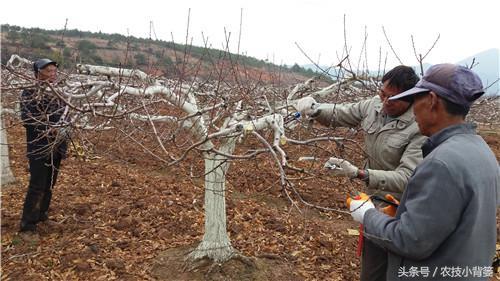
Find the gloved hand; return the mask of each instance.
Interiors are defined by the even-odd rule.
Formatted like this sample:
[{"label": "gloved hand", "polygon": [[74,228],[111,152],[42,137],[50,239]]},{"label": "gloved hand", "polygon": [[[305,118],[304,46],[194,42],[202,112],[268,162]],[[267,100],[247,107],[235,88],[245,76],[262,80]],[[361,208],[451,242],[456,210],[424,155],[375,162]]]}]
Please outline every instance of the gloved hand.
[{"label": "gloved hand", "polygon": [[69,126],[65,126],[67,127],[52,128],[56,131],[55,137],[55,141],[56,143],[60,143],[68,140],[70,137],[72,130],[73,129]]},{"label": "gloved hand", "polygon": [[348,197],[346,203],[346,204],[351,213],[351,215],[355,221],[360,222],[358,223],[363,223],[363,219],[366,212],[366,211],[375,207],[368,195],[364,193],[360,193],[360,194],[353,199],[354,198]]},{"label": "gloved hand", "polygon": [[[390,205],[380,209],[382,212],[392,217],[395,217],[397,209],[397,207]],[[390,194],[386,194],[385,197],[386,199],[399,205],[400,203],[399,201]]]},{"label": "gloved hand", "polygon": [[296,106],[297,111],[304,115],[309,116],[311,116],[315,114],[316,109],[319,104],[316,102],[314,98],[310,97],[305,97],[300,99],[299,99]]},{"label": "gloved hand", "polygon": [[324,168],[329,169],[331,170],[331,174],[334,176],[346,176],[350,178],[353,178],[357,177],[359,169],[355,166],[353,165],[349,162],[343,159],[332,157],[324,164]]},{"label": "gloved hand", "polygon": [[65,126],[67,127],[63,127],[59,128],[59,132],[58,132],[61,137],[61,138],[68,139],[70,137],[72,130],[73,129],[69,126]]}]

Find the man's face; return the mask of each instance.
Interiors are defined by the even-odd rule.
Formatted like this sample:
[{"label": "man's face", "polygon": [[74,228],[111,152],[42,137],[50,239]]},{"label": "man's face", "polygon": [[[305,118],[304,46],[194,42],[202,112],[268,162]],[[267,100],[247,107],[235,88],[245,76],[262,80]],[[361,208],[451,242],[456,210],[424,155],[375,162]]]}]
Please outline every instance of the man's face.
[{"label": "man's face", "polygon": [[42,69],[38,72],[38,79],[44,81],[48,81],[51,83],[55,82],[57,77],[57,68],[55,65],[51,64]]},{"label": "man's face", "polygon": [[426,136],[430,136],[431,134],[429,130],[433,122],[433,115],[431,111],[431,96],[428,92],[427,94],[420,94],[415,96],[414,101],[413,110],[417,124],[422,135]]},{"label": "man's face", "polygon": [[393,101],[389,101],[388,98],[389,98],[402,92],[402,91],[395,87],[389,86],[389,81],[385,81],[381,88],[379,92],[379,96],[383,103],[383,111],[391,117],[396,117],[401,115],[407,111],[411,103],[405,101],[397,100]]}]

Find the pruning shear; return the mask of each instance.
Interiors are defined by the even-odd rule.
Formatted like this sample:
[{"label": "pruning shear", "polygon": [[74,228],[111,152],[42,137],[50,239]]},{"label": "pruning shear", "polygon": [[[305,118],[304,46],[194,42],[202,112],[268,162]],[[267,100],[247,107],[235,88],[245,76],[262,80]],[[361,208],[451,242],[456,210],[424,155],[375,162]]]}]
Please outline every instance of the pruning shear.
[{"label": "pruning shear", "polygon": [[399,205],[398,203],[388,200],[385,198],[381,196],[377,195],[371,195],[370,198],[371,200],[376,201],[382,202],[395,207],[397,208]]},{"label": "pruning shear", "polygon": [[[362,250],[364,242],[364,238],[363,233],[364,228],[363,224],[360,224],[359,227],[359,232],[357,250],[357,256],[359,256],[359,258],[362,254]],[[356,196],[350,196],[355,200],[361,200],[362,198],[361,194],[358,191]],[[335,166],[334,164],[333,166]]]},{"label": "pruning shear", "polygon": [[[342,170],[342,168],[340,166],[326,162],[324,167],[330,170]],[[360,196],[358,195],[354,196],[350,196],[354,198],[357,196]]]},{"label": "pruning shear", "polygon": [[[363,229],[364,230],[363,224],[360,224],[359,229],[358,243],[357,250],[357,255],[360,256],[362,255],[362,252],[364,241]],[[386,198],[376,195],[370,195],[368,200],[378,201],[383,202],[389,205],[393,206],[397,208],[400,205],[396,203],[386,199]],[[350,195],[354,200],[361,200],[362,198],[361,193],[357,192],[357,195],[354,196]]]}]

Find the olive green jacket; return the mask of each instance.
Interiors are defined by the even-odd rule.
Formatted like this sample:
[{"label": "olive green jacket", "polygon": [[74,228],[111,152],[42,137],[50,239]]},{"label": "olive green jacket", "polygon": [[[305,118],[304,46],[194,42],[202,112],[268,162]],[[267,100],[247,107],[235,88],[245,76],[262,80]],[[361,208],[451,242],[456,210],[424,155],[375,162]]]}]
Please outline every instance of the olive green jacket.
[{"label": "olive green jacket", "polygon": [[390,193],[400,198],[410,177],[418,163],[422,161],[422,155],[421,146],[427,138],[421,135],[414,117],[412,106],[404,113],[388,122],[384,125],[385,114],[382,110],[383,105],[379,97],[375,97],[355,103],[343,104],[321,104],[319,114],[315,120],[326,126],[356,127],[360,126],[365,133],[365,150],[367,157],[364,168],[369,170],[369,180],[367,184],[367,193],[382,195]]}]

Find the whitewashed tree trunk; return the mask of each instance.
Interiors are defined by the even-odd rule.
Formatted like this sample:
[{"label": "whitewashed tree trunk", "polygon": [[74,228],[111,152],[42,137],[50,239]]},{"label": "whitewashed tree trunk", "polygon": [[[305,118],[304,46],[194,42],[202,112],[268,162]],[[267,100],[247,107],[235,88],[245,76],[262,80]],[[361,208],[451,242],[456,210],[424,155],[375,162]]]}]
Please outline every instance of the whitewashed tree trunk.
[{"label": "whitewashed tree trunk", "polygon": [[[231,117],[228,117],[220,129],[214,126],[212,133],[207,124],[215,124],[215,120],[207,112],[227,106],[227,101],[221,98],[214,104],[210,103],[209,107],[199,108],[193,88],[189,87],[184,87],[179,91],[164,81],[155,80],[142,71],[87,65],[77,65],[78,72],[93,75],[106,75],[110,81],[92,80],[85,77],[78,76],[62,90],[69,103],[70,99],[79,100],[88,99],[92,102],[84,103],[79,109],[77,104],[70,107],[76,111],[83,112],[93,111],[99,113],[103,116],[110,116],[105,109],[112,109],[114,113],[128,114],[128,118],[150,122],[172,122],[190,130],[193,136],[193,146],[204,151],[205,171],[205,230],[202,242],[191,252],[187,258],[192,261],[207,258],[218,263],[222,263],[236,256],[242,258],[232,246],[227,232],[226,217],[225,188],[226,176],[229,166],[228,158],[232,157],[238,137],[249,134],[254,134],[260,130],[274,130],[272,145],[267,144],[274,156],[273,148],[280,154],[282,167],[286,164],[286,156],[283,150],[279,147],[280,141],[284,140],[284,116],[273,112],[268,102],[269,114],[252,120],[246,120],[248,116],[242,109],[242,101],[238,102]],[[145,108],[144,98],[156,96],[162,96],[161,102],[166,102],[181,109],[188,115],[179,120],[177,116],[141,114],[131,111],[127,112],[127,106],[122,108],[119,97],[124,95],[135,96]],[[110,80],[110,76],[130,77],[139,79],[146,83],[141,87],[126,85],[116,85]],[[212,140],[220,140],[220,150],[215,150]],[[83,80],[87,87],[80,87]],[[222,111],[214,116],[223,116]],[[92,90],[88,91],[88,86],[92,86]],[[174,163],[183,159],[176,160],[172,158]],[[266,140],[262,139],[267,145]]]},{"label": "whitewashed tree trunk", "polygon": [[[229,260],[234,255],[235,251],[231,244],[227,231],[226,222],[226,214],[225,191],[226,173],[229,167],[229,163],[226,157],[213,153],[205,153],[205,233],[202,241],[198,246],[188,257],[193,260],[204,258],[208,258],[219,263]],[[220,151],[231,155],[235,147],[236,138],[230,138],[222,144]]]},{"label": "whitewashed tree trunk", "polygon": [[10,164],[8,144],[7,136],[6,131],[4,125],[4,121],[2,117],[1,111],[2,109],[0,105],[0,126],[1,124],[0,133],[0,156],[1,166],[0,187],[10,183],[16,181],[10,168]]}]

